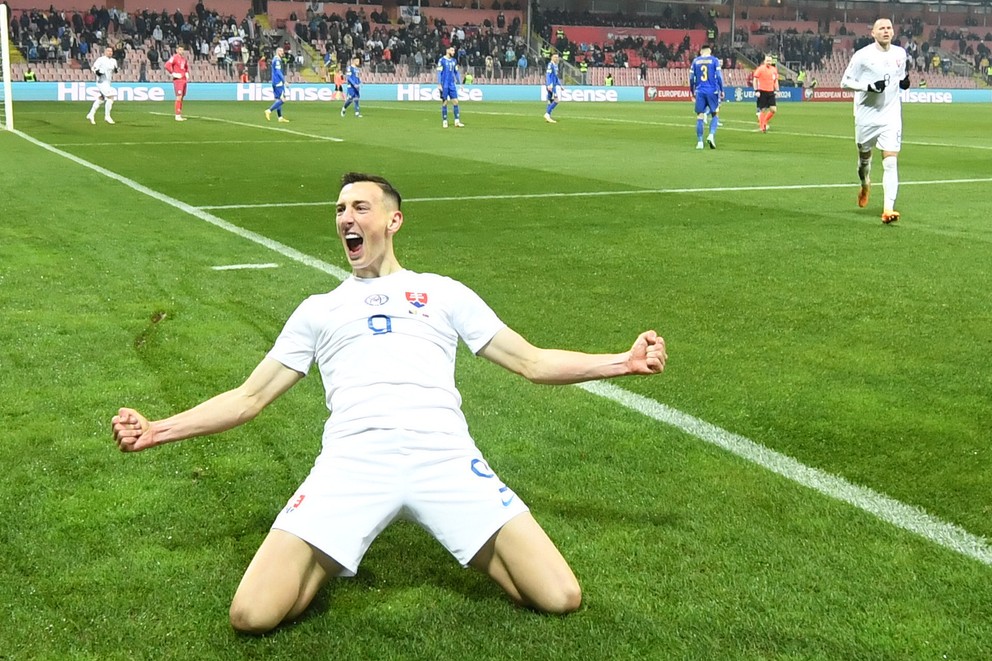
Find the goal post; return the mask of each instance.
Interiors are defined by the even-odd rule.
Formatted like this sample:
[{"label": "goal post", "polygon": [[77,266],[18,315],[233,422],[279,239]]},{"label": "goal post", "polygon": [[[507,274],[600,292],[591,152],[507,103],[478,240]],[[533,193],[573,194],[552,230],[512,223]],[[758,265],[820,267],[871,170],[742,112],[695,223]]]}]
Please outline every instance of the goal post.
[{"label": "goal post", "polygon": [[0,75],[2,75],[2,86],[0,86],[0,97],[2,97],[2,117],[0,117],[0,127],[7,130],[13,130],[12,90],[11,77],[11,56],[9,36],[9,21],[8,8],[6,4],[0,3],[0,63]]}]

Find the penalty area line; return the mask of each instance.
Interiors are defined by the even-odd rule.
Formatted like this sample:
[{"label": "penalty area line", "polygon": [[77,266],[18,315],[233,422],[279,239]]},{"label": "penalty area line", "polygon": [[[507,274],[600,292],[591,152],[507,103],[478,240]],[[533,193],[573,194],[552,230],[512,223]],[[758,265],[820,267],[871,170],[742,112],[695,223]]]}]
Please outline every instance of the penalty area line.
[{"label": "penalty area line", "polygon": [[[591,394],[604,398],[656,421],[676,428],[695,438],[714,445],[803,486],[851,505],[873,516],[943,547],[979,561],[992,566],[992,550],[984,539],[930,515],[924,511],[817,469],[809,467],[790,457],[776,452],[740,435],[735,434],[656,401],[625,390],[611,383],[594,381],[575,386]],[[263,236],[236,226],[206,212],[41,141],[15,128],[12,133],[43,149],[203,221],[269,249],[291,260],[317,269],[342,281],[351,276],[349,272]]]},{"label": "penalty area line", "polygon": [[[770,185],[719,187],[647,189],[604,191],[582,191],[563,193],[540,193],[502,194],[409,198],[404,198],[403,203],[428,203],[435,202],[534,199],[619,196],[624,195],[697,194],[720,192],[749,192],[852,188],[856,187],[856,181],[846,183],[820,184]],[[316,201],[310,202],[261,203],[253,204],[209,205],[197,207],[203,210],[211,210],[326,206],[335,205],[337,201]],[[992,182],[992,177],[976,178],[900,182],[900,186],[918,186],[987,183]]]},{"label": "penalty area line", "polygon": [[[343,139],[307,133],[277,126],[257,124],[226,119],[203,116],[189,115],[183,115],[189,119],[214,122],[264,130],[274,131],[308,138],[316,140],[335,142],[340,143],[345,141]],[[173,117],[168,113],[162,113],[153,111],[148,114],[160,116],[166,116]]]},{"label": "penalty area line", "polygon": [[154,190],[121,175],[43,142],[15,128],[12,133],[43,149],[117,182],[135,191],[152,198],[198,219],[269,249],[289,259],[322,271],[341,281],[351,274],[347,271],[301,252],[264,236],[237,226],[198,208]]}]

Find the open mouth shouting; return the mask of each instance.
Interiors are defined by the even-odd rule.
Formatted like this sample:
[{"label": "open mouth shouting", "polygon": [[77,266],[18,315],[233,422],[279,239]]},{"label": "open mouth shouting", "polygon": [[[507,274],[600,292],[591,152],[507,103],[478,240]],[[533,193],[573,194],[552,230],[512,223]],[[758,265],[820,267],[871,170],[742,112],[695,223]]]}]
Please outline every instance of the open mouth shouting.
[{"label": "open mouth shouting", "polygon": [[347,255],[350,260],[358,259],[361,255],[363,251],[364,238],[356,233],[352,232],[349,232],[344,235]]}]

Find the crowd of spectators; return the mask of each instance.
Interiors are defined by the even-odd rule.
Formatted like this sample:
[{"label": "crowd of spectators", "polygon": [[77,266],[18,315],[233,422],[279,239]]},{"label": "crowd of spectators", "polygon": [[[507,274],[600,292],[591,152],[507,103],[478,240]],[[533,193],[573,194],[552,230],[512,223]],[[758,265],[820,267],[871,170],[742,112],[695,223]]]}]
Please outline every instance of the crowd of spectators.
[{"label": "crowd of spectators", "polygon": [[[447,25],[443,19],[429,19],[429,0],[420,0],[417,12],[403,12],[392,22],[385,11],[367,13],[362,5],[352,5],[343,15],[319,11],[332,5],[301,3],[300,14],[290,15],[291,30],[300,43],[311,45],[322,58],[329,74],[357,53],[368,71],[392,74],[401,65],[414,76],[432,71],[438,56],[453,43],[461,66],[479,79],[515,78],[541,67],[553,48],[568,62],[586,67],[626,67],[631,53],[641,68],[688,62],[696,53],[688,35],[674,44],[641,36],[624,36],[605,43],[570,42],[560,25],[579,25],[706,30],[707,41],[717,42],[716,11],[681,5],[669,5],[652,17],[556,10],[538,11],[533,15],[534,29],[541,38],[538,57],[528,54],[518,13],[509,21],[501,10],[519,8],[519,3],[493,1],[489,7],[499,13],[477,25]],[[83,67],[105,44],[115,47],[115,55],[123,64],[129,51],[142,51],[142,63],[157,71],[178,44],[184,45],[195,60],[212,62],[235,77],[247,71],[251,80],[264,78],[265,60],[274,46],[268,42],[250,11],[245,17],[223,16],[206,8],[201,0],[187,16],[180,11],[127,13],[118,9],[94,6],[87,12],[61,12],[54,9],[21,12],[11,23],[12,38],[30,62],[79,62]],[[948,71],[952,62],[935,51],[943,43],[956,40],[958,54],[984,75],[992,76],[989,69],[991,34],[980,37],[974,30],[937,27],[924,39],[925,25],[917,18],[899,26],[899,38],[919,72]],[[755,56],[769,52],[800,69],[816,70],[835,53],[835,37],[822,31],[760,30],[756,33],[741,27],[733,41]],[[302,50],[286,39],[290,70],[305,64]],[[725,67],[736,68],[736,59],[731,48],[725,48]],[[871,40],[866,36],[853,42],[856,49]],[[846,26],[839,27],[838,35],[847,34]],[[461,6],[470,6],[467,0],[459,0]]]},{"label": "crowd of spectators", "polygon": [[123,65],[129,52],[135,51],[143,54],[142,64],[149,69],[158,70],[179,44],[183,45],[194,59],[215,62],[218,67],[236,67],[241,70],[260,58],[260,27],[250,14],[239,20],[233,16],[220,16],[217,12],[207,10],[200,1],[190,14],[144,11],[132,14],[113,8],[92,6],[87,12],[65,12],[54,9],[24,11],[10,21],[11,39],[30,62],[52,62],[68,64],[74,61],[87,68],[90,59],[108,44],[115,49],[114,57]]},{"label": "crowd of spectators", "polygon": [[[939,72],[945,74],[951,73],[953,63],[946,49],[942,55],[937,51],[949,40],[957,42],[957,54],[983,76],[989,77],[988,66],[991,51],[985,42],[992,42],[992,33],[986,34],[984,39],[974,32],[938,27],[926,34],[926,27],[919,18],[907,22],[899,27],[895,42],[905,48],[910,61],[909,68],[921,73]],[[758,61],[764,53],[772,53],[781,61],[799,69],[816,70],[833,57],[836,40],[833,35],[809,31],[801,33],[793,28],[782,31],[764,30],[750,36],[746,33],[736,35],[735,41],[744,44],[742,48],[747,56]],[[852,46],[855,51],[874,42],[868,34],[853,39]],[[838,36],[845,37],[852,34],[844,24],[837,29]],[[753,38],[757,35],[765,41],[756,43]]]},{"label": "crowd of spectators", "polygon": [[[526,48],[518,16],[508,21],[501,10],[493,22],[487,19],[480,25],[450,26],[442,19],[427,20],[426,16],[413,15],[409,21],[401,18],[395,23],[389,23],[388,18],[373,11],[367,15],[363,7],[345,11],[344,17],[336,13],[320,14],[308,8],[303,16],[290,16],[297,37],[315,48],[323,57],[331,75],[341,62],[346,62],[355,54],[360,54],[365,69],[378,73],[393,73],[398,65],[404,65],[413,76],[433,70],[436,61],[449,45],[455,45],[457,58],[463,70],[473,70],[476,77],[493,78],[513,76],[518,72]],[[523,69],[528,69],[533,66],[525,57]]]}]

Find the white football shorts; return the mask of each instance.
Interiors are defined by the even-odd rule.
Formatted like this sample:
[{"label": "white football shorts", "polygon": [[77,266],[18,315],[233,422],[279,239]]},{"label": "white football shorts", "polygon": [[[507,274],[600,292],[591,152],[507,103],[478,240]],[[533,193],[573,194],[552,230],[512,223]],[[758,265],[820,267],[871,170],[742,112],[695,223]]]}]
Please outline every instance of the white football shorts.
[{"label": "white football shorts", "polygon": [[876,147],[881,151],[899,152],[901,148],[901,125],[870,125],[864,126],[856,123],[855,130],[855,138],[860,152],[867,152]]},{"label": "white football shorts", "polygon": [[345,568],[341,576],[353,576],[374,538],[399,517],[416,522],[436,538],[465,567],[491,536],[509,521],[529,508],[492,470],[469,437],[399,430],[372,430],[326,443],[309,475],[276,518],[271,528],[289,532],[321,550]]},{"label": "white football shorts", "polygon": [[109,82],[104,81],[100,82],[97,82],[97,87],[101,94],[105,98],[116,98],[116,91]]}]

